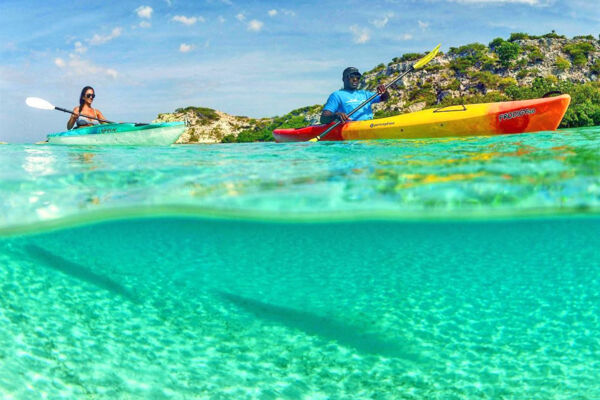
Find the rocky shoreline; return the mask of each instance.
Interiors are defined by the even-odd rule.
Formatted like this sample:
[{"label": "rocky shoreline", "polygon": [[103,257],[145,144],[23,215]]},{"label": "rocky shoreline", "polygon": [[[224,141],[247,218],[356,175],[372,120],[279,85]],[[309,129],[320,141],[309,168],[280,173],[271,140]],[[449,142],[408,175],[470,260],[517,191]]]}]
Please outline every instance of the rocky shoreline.
[{"label": "rocky shoreline", "polygon": [[[554,89],[570,93],[573,98],[570,110],[572,116],[566,115],[564,126],[600,125],[600,39],[592,36],[579,36],[568,39],[553,32],[542,36],[533,36],[523,33],[514,33],[506,40],[498,37],[488,44],[474,43],[450,49],[446,54],[440,54],[423,69],[406,76],[391,93],[389,102],[374,105],[375,118],[379,118],[439,106],[511,100],[533,96],[542,96],[544,91]],[[236,116],[208,108],[194,107],[181,108],[172,113],[159,114],[155,122],[187,120],[191,126],[177,143],[209,143],[263,141],[272,140],[271,131],[278,127],[298,127],[317,123],[322,105],[316,105],[298,109],[279,117],[255,119],[242,116]],[[371,70],[364,73],[362,88],[372,90],[378,85],[389,81],[398,73],[406,70],[424,54],[410,53],[394,59],[387,64],[380,64]],[[580,116],[578,107],[585,102],[591,102],[592,110],[587,105],[584,117]],[[585,92],[578,96],[575,91]]]}]

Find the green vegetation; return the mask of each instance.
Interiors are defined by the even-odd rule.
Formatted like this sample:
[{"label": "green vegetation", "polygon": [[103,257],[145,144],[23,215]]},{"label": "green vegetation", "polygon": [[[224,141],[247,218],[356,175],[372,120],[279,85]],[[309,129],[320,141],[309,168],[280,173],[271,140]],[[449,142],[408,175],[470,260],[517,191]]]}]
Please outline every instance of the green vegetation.
[{"label": "green vegetation", "polygon": [[198,107],[189,106],[184,108],[179,108],[175,110],[175,113],[187,113],[191,112],[197,117],[202,120],[209,121],[214,121],[219,119],[219,117],[215,110],[210,108]]},{"label": "green vegetation", "polygon": [[287,114],[272,119],[252,120],[254,127],[243,131],[238,134],[237,138],[233,135],[228,135],[222,138],[222,143],[239,142],[256,142],[273,141],[272,130],[280,128],[298,128],[306,126],[309,122],[305,117],[310,114],[320,114],[322,105],[314,105],[293,110]]},{"label": "green vegetation", "polygon": [[491,89],[496,89],[501,79],[500,76],[487,71],[479,71],[469,74],[469,77],[478,82],[482,83],[486,88]]},{"label": "green vegetation", "polygon": [[589,53],[595,50],[594,45],[588,42],[580,42],[576,43],[568,44],[563,47],[563,51],[568,54],[571,58],[575,66],[582,66],[587,64],[588,58]]},{"label": "green vegetation", "polygon": [[510,43],[516,40],[533,39],[528,34],[524,33],[511,33],[511,34],[508,40]]},{"label": "green vegetation", "polygon": [[512,60],[515,60],[521,52],[521,48],[518,44],[507,41],[505,41],[498,46],[495,51],[498,54],[500,63],[504,68],[508,68],[512,64]]},{"label": "green vegetation", "polygon": [[565,71],[571,67],[571,63],[567,60],[560,56],[556,58],[555,62],[555,66],[560,72]]},{"label": "green vegetation", "polygon": [[442,88],[445,90],[459,90],[460,88],[461,83],[460,82],[458,79],[453,79],[449,84]]},{"label": "green vegetation", "polygon": [[539,77],[535,79],[531,86],[522,86],[512,85],[506,89],[506,93],[511,100],[517,100],[534,98],[538,98],[551,91],[557,91],[570,94],[572,98],[571,103],[560,126],[561,128],[587,126],[600,125],[600,82],[590,82],[583,84],[574,83],[569,81],[559,80],[552,76],[550,77]]},{"label": "green vegetation", "polygon": [[407,53],[398,58],[394,58],[393,61],[397,63],[411,61],[415,61],[421,58],[426,54],[422,53]]},{"label": "green vegetation", "polygon": [[527,57],[528,57],[529,62],[534,63],[543,61],[545,57],[544,55],[538,47],[533,45],[525,45],[527,46],[523,46],[523,50],[528,53]]},{"label": "green vegetation", "polygon": [[500,37],[496,38],[491,42],[489,43],[489,47],[491,50],[495,50],[496,46],[497,47],[505,41],[503,38],[498,38]]},{"label": "green vegetation", "polygon": [[558,35],[554,30],[551,32],[540,36],[525,34],[527,33],[511,33],[510,37],[509,37],[508,41],[511,42],[518,40],[525,40],[527,39],[532,40],[544,38],[559,39],[565,39],[567,38],[563,35]]},{"label": "green vegetation", "polygon": [[593,35],[587,35],[583,36],[574,36],[573,39],[580,39],[591,40],[595,40],[595,39]]},{"label": "green vegetation", "polygon": [[600,59],[599,59],[595,61],[595,62],[591,67],[591,72],[597,75],[600,75]]},{"label": "green vegetation", "polygon": [[414,88],[407,93],[408,102],[406,105],[414,104],[421,102],[425,102],[427,106],[435,104],[437,99],[436,94],[431,83],[427,83],[420,86]]},{"label": "green vegetation", "polygon": [[450,62],[450,68],[452,69],[458,74],[464,75],[470,67],[479,66],[490,60],[486,55],[488,47],[480,43],[473,43],[456,48],[452,46],[448,54],[458,57]]}]

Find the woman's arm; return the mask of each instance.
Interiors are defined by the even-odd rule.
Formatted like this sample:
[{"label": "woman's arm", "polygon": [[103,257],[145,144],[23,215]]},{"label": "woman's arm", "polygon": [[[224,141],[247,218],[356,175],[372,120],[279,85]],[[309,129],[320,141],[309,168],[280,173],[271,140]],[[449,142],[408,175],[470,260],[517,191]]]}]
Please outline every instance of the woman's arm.
[{"label": "woman's arm", "polygon": [[76,121],[79,116],[79,107],[75,107],[73,110],[73,113],[67,123],[67,129],[70,130],[74,126]]},{"label": "woman's arm", "polygon": [[[97,118],[104,120],[106,120],[106,119],[103,115],[100,110],[96,109],[96,114]],[[102,122],[98,121],[101,123],[105,123],[107,122]]]}]

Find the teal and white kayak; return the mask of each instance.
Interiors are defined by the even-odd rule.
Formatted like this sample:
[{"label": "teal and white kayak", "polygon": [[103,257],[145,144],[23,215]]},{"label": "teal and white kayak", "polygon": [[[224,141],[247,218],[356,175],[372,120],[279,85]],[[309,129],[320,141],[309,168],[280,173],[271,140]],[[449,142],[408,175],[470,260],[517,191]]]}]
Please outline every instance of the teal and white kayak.
[{"label": "teal and white kayak", "polygon": [[169,145],[174,143],[186,129],[186,124],[182,121],[173,122],[146,124],[124,123],[95,125],[62,132],[49,134],[47,137],[49,144],[82,145]]}]

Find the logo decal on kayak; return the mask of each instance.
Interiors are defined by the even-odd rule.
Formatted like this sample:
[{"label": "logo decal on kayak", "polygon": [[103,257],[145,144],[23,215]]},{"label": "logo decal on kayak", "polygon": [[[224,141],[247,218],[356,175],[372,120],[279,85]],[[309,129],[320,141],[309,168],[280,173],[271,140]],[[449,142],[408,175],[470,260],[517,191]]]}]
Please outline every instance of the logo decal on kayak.
[{"label": "logo decal on kayak", "polygon": [[117,131],[117,129],[115,128],[104,128],[100,130],[100,133],[116,133]]},{"label": "logo decal on kayak", "polygon": [[512,119],[524,116],[525,115],[531,115],[536,113],[536,109],[532,108],[526,108],[519,110],[515,111],[501,114],[498,117],[499,121],[509,120]]},{"label": "logo decal on kayak", "polygon": [[393,125],[396,123],[392,122],[387,122],[383,123],[372,123],[369,125],[371,129],[372,128],[376,127],[385,126]]}]

